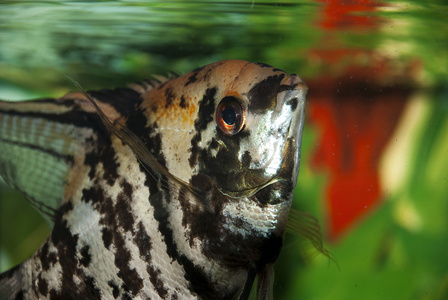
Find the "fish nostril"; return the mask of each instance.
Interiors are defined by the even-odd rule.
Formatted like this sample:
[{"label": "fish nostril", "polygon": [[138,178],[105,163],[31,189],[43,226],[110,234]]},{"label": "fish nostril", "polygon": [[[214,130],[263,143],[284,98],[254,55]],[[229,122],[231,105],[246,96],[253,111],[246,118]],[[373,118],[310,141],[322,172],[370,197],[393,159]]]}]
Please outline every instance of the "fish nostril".
[{"label": "fish nostril", "polygon": [[290,99],[286,102],[286,104],[291,106],[291,110],[293,111],[297,108],[298,104],[298,98],[295,97]]}]

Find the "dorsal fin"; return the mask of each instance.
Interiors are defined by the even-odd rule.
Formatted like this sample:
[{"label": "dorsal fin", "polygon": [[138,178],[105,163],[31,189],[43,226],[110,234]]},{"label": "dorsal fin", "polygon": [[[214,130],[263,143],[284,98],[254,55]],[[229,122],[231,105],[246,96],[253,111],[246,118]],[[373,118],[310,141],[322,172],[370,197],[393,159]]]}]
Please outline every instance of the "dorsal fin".
[{"label": "dorsal fin", "polygon": [[30,102],[0,102],[0,174],[6,182],[21,192],[27,199],[43,216],[48,223],[52,225],[54,213],[64,200],[65,186],[69,181],[69,172],[75,162],[75,153],[79,151],[82,146],[77,140],[77,136],[89,134],[85,132],[71,130],[75,127],[68,124],[63,125],[59,122],[62,116],[66,114],[68,107],[59,103],[51,103],[48,99]]},{"label": "dorsal fin", "polygon": [[[88,173],[89,167],[86,163],[86,154],[95,151],[99,134],[108,135],[104,130],[96,112],[88,101],[79,93],[70,93],[59,99],[43,99],[31,101],[12,102],[0,101],[0,176],[10,185],[22,193],[29,202],[41,213],[51,228],[55,212],[64,202],[75,196]],[[136,106],[131,102],[140,101],[140,94],[132,89],[120,89],[112,91],[99,91],[95,93],[103,110],[108,111],[108,115],[118,118],[128,110]]]},{"label": "dorsal fin", "polygon": [[[176,73],[171,71],[172,72],[168,72],[167,76],[163,76],[154,74],[148,79],[143,79],[143,80],[139,82],[131,83],[127,84],[128,87],[141,94],[144,94],[154,88],[158,87],[163,84],[172,79],[180,76]],[[68,77],[73,83],[75,81],[74,80]],[[90,90],[89,93],[91,92]]]}]

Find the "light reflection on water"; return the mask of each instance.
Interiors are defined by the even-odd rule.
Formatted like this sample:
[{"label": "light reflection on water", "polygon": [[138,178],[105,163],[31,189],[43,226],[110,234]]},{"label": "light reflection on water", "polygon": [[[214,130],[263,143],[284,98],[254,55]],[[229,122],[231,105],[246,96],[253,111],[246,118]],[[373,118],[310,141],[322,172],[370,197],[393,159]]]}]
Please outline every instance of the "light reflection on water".
[{"label": "light reflection on water", "polygon": [[[211,62],[224,59],[242,59],[265,62],[301,76],[310,87],[301,168],[295,202],[296,208],[308,210],[321,219],[330,249],[334,252],[342,272],[328,265],[328,260],[320,256],[303,264],[298,241],[289,236],[277,266],[276,296],[282,299],[358,299],[419,299],[426,293],[430,299],[444,299],[448,290],[442,278],[448,277],[448,262],[443,251],[448,245],[446,213],[448,156],[447,79],[448,56],[446,49],[448,37],[447,6],[438,1],[329,1],[226,1],[218,2],[196,1],[97,1],[83,2],[46,1],[0,2],[0,98],[9,99],[27,96],[59,95],[73,88],[63,75],[71,75],[89,88],[117,86],[171,70],[181,73]],[[31,236],[28,254],[9,248],[9,254],[21,252],[12,262],[18,262],[34,251],[40,241]],[[2,254],[10,233],[9,221],[2,216]],[[2,206],[9,191],[1,187]]]}]

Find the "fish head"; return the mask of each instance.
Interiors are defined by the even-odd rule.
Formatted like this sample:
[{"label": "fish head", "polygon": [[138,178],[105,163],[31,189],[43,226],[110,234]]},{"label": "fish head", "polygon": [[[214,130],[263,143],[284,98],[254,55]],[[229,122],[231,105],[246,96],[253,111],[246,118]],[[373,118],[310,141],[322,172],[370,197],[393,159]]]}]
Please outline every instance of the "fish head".
[{"label": "fish head", "polygon": [[[228,65],[215,66],[213,72],[209,72],[207,89],[215,91],[207,99],[202,97],[195,122],[196,135],[192,140],[191,155],[194,159],[195,170],[190,182],[199,187],[206,182],[205,178],[211,178],[217,189],[226,200],[222,206],[223,226],[227,231],[220,233],[226,245],[236,245],[262,265],[275,260],[280,250],[299,170],[301,142],[305,115],[305,99],[308,88],[298,75],[291,75],[268,65],[236,61]],[[233,261],[237,255],[232,255],[228,260]],[[204,89],[200,94],[208,94]]]},{"label": "fish head", "polygon": [[[299,168],[301,143],[304,120],[305,98],[308,88],[298,75],[289,75],[283,71],[263,64],[237,62],[239,66],[231,68],[227,66],[216,67],[209,78],[209,90],[211,86],[215,91],[213,99],[208,105],[213,105],[208,111],[209,122],[205,127],[203,121],[204,117],[200,106],[197,120],[196,133],[197,149],[191,148],[192,154],[196,154],[195,160],[196,172],[213,178],[220,192],[232,198],[251,197],[264,188],[271,185],[288,187],[291,193],[297,179]],[[283,197],[274,197],[267,199],[257,196],[258,202],[271,203],[288,200]]]},{"label": "fish head", "polygon": [[[231,197],[250,197],[266,186],[280,182],[286,182],[294,188],[298,176],[300,157],[300,150],[304,119],[305,99],[307,88],[299,76],[289,74],[266,65],[256,64],[249,64],[242,68],[234,80],[232,85],[220,96],[216,104],[214,136],[211,140],[210,144],[218,149],[209,148],[208,159],[203,159],[203,171],[215,178],[221,192]],[[279,201],[279,199],[262,199],[263,202]]]},{"label": "fish head", "polygon": [[202,67],[159,86],[144,96],[151,126],[154,130],[151,135],[161,134],[163,161],[169,173],[197,190],[204,191],[212,214],[202,214],[194,209],[184,206],[183,224],[188,224],[190,235],[202,241],[211,257],[222,257],[222,261],[243,265],[252,260],[264,264],[275,261],[280,249],[293,196],[293,191],[298,176],[307,87],[298,75],[290,74],[267,65],[236,60],[219,62]]},{"label": "fish head", "polygon": [[184,181],[200,187],[200,182],[194,179],[201,175],[210,177],[222,193],[230,197],[250,197],[262,188],[277,182],[288,182],[294,187],[298,176],[300,157],[300,150],[304,120],[305,99],[308,88],[298,75],[290,74],[265,64],[254,63],[238,60],[230,60],[215,63],[196,69],[191,72],[162,84],[143,96],[150,126],[153,130],[148,135],[155,135],[160,133],[165,164],[169,172]]}]

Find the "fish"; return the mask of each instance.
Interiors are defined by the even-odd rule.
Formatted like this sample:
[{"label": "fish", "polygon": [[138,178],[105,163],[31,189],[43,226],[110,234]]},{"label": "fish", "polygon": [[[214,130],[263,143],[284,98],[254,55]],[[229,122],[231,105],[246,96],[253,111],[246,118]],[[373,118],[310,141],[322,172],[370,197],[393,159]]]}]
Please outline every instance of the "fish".
[{"label": "fish", "polygon": [[0,101],[0,174],[7,183],[22,193],[32,206],[40,212],[51,228],[50,235],[29,259],[0,275],[0,299],[247,299],[258,277],[257,299],[273,299],[274,264],[280,253],[289,216],[294,216],[297,231],[322,250],[320,232],[313,219],[291,211],[293,191],[298,178],[307,86],[297,74],[290,74],[266,64],[229,59],[207,65],[180,76],[156,77],[120,88],[86,92],[80,84],[73,80],[78,90],[56,99],[44,99],[14,102]]}]

